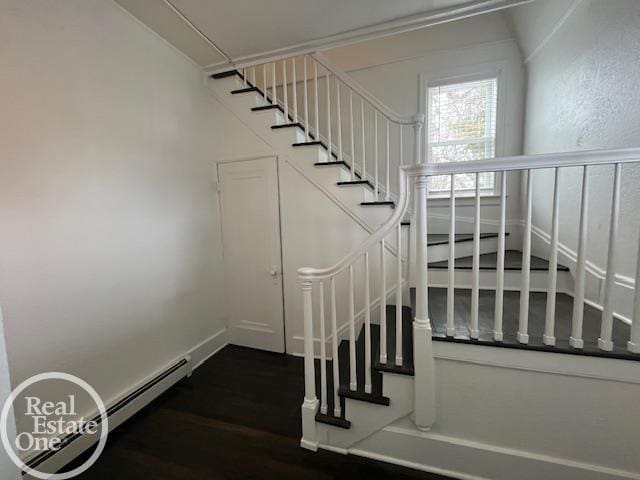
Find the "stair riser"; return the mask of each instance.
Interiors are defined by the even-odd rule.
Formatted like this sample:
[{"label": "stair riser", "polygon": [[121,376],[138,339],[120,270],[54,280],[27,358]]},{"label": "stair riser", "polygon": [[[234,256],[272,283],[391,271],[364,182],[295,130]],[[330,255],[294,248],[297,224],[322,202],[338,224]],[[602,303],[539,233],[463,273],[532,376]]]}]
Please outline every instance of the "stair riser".
[{"label": "stair riser", "polygon": [[[283,113],[274,109],[252,112],[247,103],[257,96],[253,93],[230,95],[231,90],[244,87],[242,83],[236,76],[219,80],[211,80],[210,85],[212,90],[224,105],[233,111],[252,129],[265,139],[283,159],[289,161],[306,177],[343,205],[345,209],[353,214],[372,229],[376,228],[387,219],[392,212],[392,208],[385,206],[362,207],[359,203],[371,199],[361,189],[361,195],[347,188],[336,186],[337,182],[351,180],[351,175],[348,169],[343,166],[332,166],[316,167],[315,163],[328,161],[328,154],[322,146],[316,145],[296,147],[291,146],[297,140],[304,140],[300,136],[300,129],[291,128],[273,130],[271,126],[286,122]],[[365,187],[353,187],[362,189]],[[240,106],[244,104],[246,108]]]},{"label": "stair riser", "polygon": [[300,169],[308,176],[319,182],[326,191],[337,198],[366,221],[368,225],[377,226],[384,222],[392,212],[392,208],[388,206],[376,206],[362,207],[360,203],[366,201],[374,201],[373,193],[369,187],[359,185],[346,187],[337,185],[339,181],[351,181],[351,173],[346,167],[337,165],[333,166],[316,166],[315,163],[325,161],[328,155],[322,146],[313,146],[289,147],[290,157],[295,163],[296,167]]},{"label": "stair riser", "polygon": [[[530,271],[530,291],[547,291],[549,275],[547,271]],[[429,282],[429,286],[446,288],[448,285],[448,271],[441,269],[429,269],[428,278]],[[522,271],[504,271],[504,286],[505,290],[520,290],[522,283]],[[573,279],[569,271],[559,271],[557,277],[557,293],[570,293],[573,289]],[[479,275],[480,285],[480,289],[495,290],[497,275],[495,271],[485,270],[481,270]],[[473,274],[471,270],[455,270],[455,288],[471,288]]]},{"label": "stair riser", "polygon": [[319,444],[342,448],[347,448],[388,425],[412,412],[414,403],[413,377],[388,373],[383,373],[383,394],[392,396],[393,400],[389,406],[379,405],[346,398],[346,411],[347,419],[351,421],[351,428],[347,430],[320,423],[316,423]]},{"label": "stair riser", "polygon": [[[427,254],[429,263],[439,261],[448,260],[450,251],[449,244],[445,244],[441,245],[429,245]],[[467,257],[473,255],[473,241],[455,242],[455,258]],[[498,247],[498,238],[487,238],[480,240],[480,254],[497,252]]]}]

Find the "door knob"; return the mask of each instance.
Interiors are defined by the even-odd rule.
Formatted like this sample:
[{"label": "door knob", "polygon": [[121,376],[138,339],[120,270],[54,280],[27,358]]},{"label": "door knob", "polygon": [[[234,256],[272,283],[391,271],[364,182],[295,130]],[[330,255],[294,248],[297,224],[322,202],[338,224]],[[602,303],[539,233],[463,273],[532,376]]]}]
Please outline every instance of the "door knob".
[{"label": "door knob", "polygon": [[270,275],[274,277],[276,277],[278,274],[278,270],[276,268],[272,267],[269,272]]}]

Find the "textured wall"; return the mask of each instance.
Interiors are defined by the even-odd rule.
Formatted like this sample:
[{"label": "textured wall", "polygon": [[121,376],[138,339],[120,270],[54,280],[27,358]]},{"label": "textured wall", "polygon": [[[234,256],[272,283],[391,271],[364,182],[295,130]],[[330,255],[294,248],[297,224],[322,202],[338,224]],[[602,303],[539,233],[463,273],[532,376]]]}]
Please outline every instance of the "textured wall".
[{"label": "textured wall", "polygon": [[[525,128],[525,150],[527,154],[640,146],[640,2],[633,0],[617,0],[611,1],[583,0],[538,53],[528,63],[528,89]],[[620,233],[617,244],[620,253],[615,271],[622,276],[633,276],[638,242],[640,191],[640,166],[623,166]],[[605,268],[608,242],[608,226],[611,205],[612,167],[594,167],[590,176],[591,186],[588,240],[588,261],[595,263],[595,270]],[[577,230],[580,199],[580,170],[568,169],[562,172],[561,188],[560,241],[574,252],[577,246]],[[534,178],[534,224],[549,233],[553,172],[540,170]],[[589,297],[598,300],[600,283],[592,278]],[[628,288],[619,287],[620,302],[630,293]],[[527,29],[527,22],[513,22],[522,29]],[[521,30],[518,37],[530,38],[530,34]]]}]

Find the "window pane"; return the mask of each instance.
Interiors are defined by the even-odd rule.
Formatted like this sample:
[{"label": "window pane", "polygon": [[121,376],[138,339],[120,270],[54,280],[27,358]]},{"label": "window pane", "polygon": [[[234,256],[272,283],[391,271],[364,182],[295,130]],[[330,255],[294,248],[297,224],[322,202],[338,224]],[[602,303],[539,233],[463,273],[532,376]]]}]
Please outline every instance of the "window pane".
[{"label": "window pane", "polygon": [[[436,163],[475,160],[486,158],[490,158],[494,156],[493,150],[494,150],[493,142],[486,142],[488,143],[458,144],[443,146],[435,146],[431,147],[431,159]],[[431,177],[429,185],[429,190],[433,192],[446,192],[450,191],[450,176],[443,176],[441,177]],[[475,190],[475,174],[463,175],[456,175],[456,190]],[[480,186],[481,190],[493,190],[495,185],[494,173],[482,173],[480,176]]]},{"label": "window pane", "polygon": [[[447,85],[430,88],[428,93],[429,105],[428,153],[430,162],[439,163],[477,160],[495,157],[495,143],[497,96],[497,78],[485,80]],[[430,178],[429,190],[434,193],[447,193],[450,189],[450,176]],[[475,188],[475,174],[456,175],[456,190],[472,192]],[[493,191],[495,184],[495,174],[483,172],[480,176],[480,189],[487,191]]]},{"label": "window pane", "polygon": [[496,94],[497,83],[496,79],[430,88],[429,93],[430,102],[429,143],[435,143],[456,140],[488,138],[495,138],[495,126]]}]

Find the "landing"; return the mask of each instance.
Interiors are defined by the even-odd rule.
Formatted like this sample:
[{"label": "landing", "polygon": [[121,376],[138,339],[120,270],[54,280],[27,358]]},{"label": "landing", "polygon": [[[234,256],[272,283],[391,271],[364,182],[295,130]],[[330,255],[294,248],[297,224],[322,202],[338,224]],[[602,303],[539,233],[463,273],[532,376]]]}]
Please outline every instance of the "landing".
[{"label": "landing", "polygon": [[83,480],[148,480],[202,480],[250,478],[255,479],[305,479],[336,478],[363,479],[380,478],[442,480],[446,478],[376,461],[324,451],[313,453],[300,448],[301,426],[300,407],[303,396],[303,358],[232,346],[228,346],[195,371],[192,377],[184,380],[111,434],[107,447],[98,462],[87,472],[77,478]]}]

